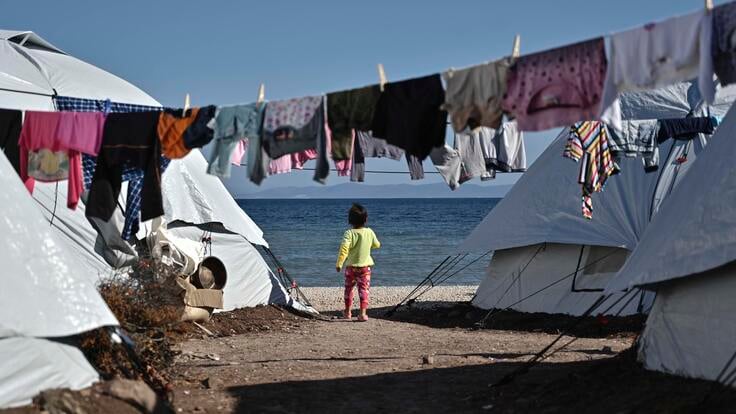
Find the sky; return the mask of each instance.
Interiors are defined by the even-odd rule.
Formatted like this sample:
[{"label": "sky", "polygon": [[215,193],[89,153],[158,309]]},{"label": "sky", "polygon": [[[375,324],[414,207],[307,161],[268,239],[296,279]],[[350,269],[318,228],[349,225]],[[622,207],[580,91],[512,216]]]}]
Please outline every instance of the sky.
[{"label": "sky", "polygon": [[[188,92],[194,105],[247,103],[255,100],[260,83],[264,83],[268,101],[323,93],[378,83],[376,64],[383,63],[389,81],[421,76],[492,60],[509,55],[515,34],[521,35],[521,54],[543,50],[631,28],[703,7],[703,0],[578,0],[452,1],[345,1],[214,1],[127,0],[118,2],[27,0],[4,3],[0,24],[1,29],[32,30],[62,50],[124,78],[150,94],[165,106],[181,107]],[[269,177],[259,189],[287,186],[312,186],[311,171]],[[529,165],[546,148],[558,131],[524,134]],[[236,195],[260,190],[248,182],[243,168],[235,168],[226,185]],[[411,183],[408,174],[370,174],[365,178],[368,185]],[[368,159],[368,169],[406,171],[404,162]],[[520,174],[504,174],[488,185],[510,184],[517,180]],[[439,175],[430,174],[418,184],[441,182]],[[348,182],[332,173],[327,185]],[[430,161],[425,161],[425,171],[433,171]]]}]

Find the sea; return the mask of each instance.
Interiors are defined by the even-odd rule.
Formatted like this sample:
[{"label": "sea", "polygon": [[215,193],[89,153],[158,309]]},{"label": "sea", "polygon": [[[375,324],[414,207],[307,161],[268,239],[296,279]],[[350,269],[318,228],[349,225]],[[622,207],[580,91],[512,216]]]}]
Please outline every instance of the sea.
[{"label": "sea", "polygon": [[[373,251],[374,267],[371,282],[372,286],[396,286],[417,285],[448,256],[455,254],[455,249],[501,199],[495,198],[458,198],[414,199],[256,199],[238,200],[238,204],[262,229],[266,240],[289,274],[300,286],[323,287],[343,286],[343,277],[335,271],[335,262],[342,235],[349,226],[347,222],[348,211],[354,201],[362,204],[368,211],[368,226],[374,230],[382,244],[381,248]],[[489,258],[484,257],[444,283],[457,285],[477,284],[482,280]],[[470,262],[476,256],[467,256],[460,267]]]}]

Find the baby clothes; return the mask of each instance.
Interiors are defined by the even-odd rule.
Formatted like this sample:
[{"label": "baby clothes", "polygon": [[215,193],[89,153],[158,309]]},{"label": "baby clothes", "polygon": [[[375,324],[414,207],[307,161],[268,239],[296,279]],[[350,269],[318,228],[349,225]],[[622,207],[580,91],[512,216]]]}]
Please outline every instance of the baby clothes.
[{"label": "baby clothes", "polygon": [[170,159],[184,158],[191,150],[185,146],[183,139],[184,132],[194,121],[199,111],[199,108],[193,108],[186,111],[182,117],[181,110],[165,110],[160,113],[157,129],[158,134],[161,144],[161,151],[163,155]]},{"label": "baby clothes", "polygon": [[502,104],[504,110],[515,117],[521,131],[537,131],[597,118],[599,114],[602,92],[607,65],[603,38],[599,38],[547,51],[523,56],[510,68],[508,76],[508,88]]},{"label": "baby clothes", "polygon": [[30,192],[33,192],[34,178],[43,181],[58,181],[68,178],[67,206],[72,209],[76,208],[83,189],[81,153],[96,155],[100,149],[105,116],[100,113],[27,111],[19,139],[20,157],[20,174]]},{"label": "baby clothes", "polygon": [[430,156],[436,168],[445,181],[452,190],[456,190],[463,183],[470,180],[475,177],[482,177],[487,171],[486,164],[478,131],[471,131],[465,130],[467,132],[455,134],[454,150],[447,145],[443,148],[438,148],[433,151]]},{"label": "baby clothes", "polygon": [[373,136],[384,139],[389,143],[405,150],[407,154],[416,156],[420,161],[425,159],[430,153],[432,148],[444,146],[445,140],[447,113],[439,109],[445,100],[445,94],[440,75],[432,75],[424,77],[386,84],[376,106],[372,127]]},{"label": "baby clothes", "polygon": [[214,130],[214,147],[209,158],[208,173],[214,175],[222,177],[229,177],[231,172],[231,164],[239,164],[245,151],[244,140],[254,138],[259,134],[261,129],[265,104],[252,103],[250,104],[218,107],[216,113],[213,124]]},{"label": "baby clothes", "polygon": [[657,144],[657,139],[659,132],[659,122],[656,120],[630,120],[622,121],[620,130],[608,129],[609,147],[611,151],[614,155],[629,157],[636,157],[640,155],[643,157],[645,172],[652,172],[658,169],[659,154]]},{"label": "baby clothes", "polygon": [[[611,38],[611,56],[604,90],[602,107],[604,111],[612,105],[616,105],[616,98],[620,92],[642,89],[653,89],[675,83],[689,80],[698,77],[698,84],[701,94],[708,103],[713,102],[715,94],[715,85],[713,81],[713,60],[711,53],[712,20],[710,15],[703,10],[694,13],[669,19],[662,22],[648,24],[643,27],[615,34]],[[602,119],[618,131],[621,124],[618,112],[614,117],[604,116]]]},{"label": "baby clothes", "polygon": [[351,181],[356,182],[363,182],[365,174],[365,158],[381,158],[383,157],[398,161],[404,154],[403,150],[386,142],[385,140],[373,137],[370,132],[362,131],[356,131],[355,136],[351,174]]},{"label": "baby clothes", "polygon": [[732,37],[736,28],[736,3],[732,2],[728,2],[713,9],[712,27],[712,44],[711,48],[713,59],[713,64],[714,70],[719,79],[722,86],[736,82],[736,44],[732,41]]},{"label": "baby clothes", "polygon": [[582,188],[582,213],[585,218],[592,219],[592,194],[601,191],[607,179],[618,172],[618,168],[615,164],[608,143],[607,130],[606,125],[599,121],[587,121],[577,123],[570,127],[570,132],[563,156],[580,163],[580,168],[578,180]]},{"label": "baby clothes", "polygon": [[502,115],[501,100],[506,91],[507,75],[511,60],[507,58],[501,60],[457,70],[453,69],[442,74],[446,85],[445,102],[442,108],[449,113],[453,128],[457,132],[461,132],[467,127],[472,129],[482,126],[498,128],[501,122]]},{"label": "baby clothes", "polygon": [[332,149],[331,154],[334,161],[350,160],[352,156],[353,129],[369,131],[373,117],[376,105],[380,95],[380,89],[378,85],[374,85],[361,88],[327,94],[326,98],[327,104],[327,116],[332,138]]},{"label": "baby clothes", "polygon": [[314,96],[271,102],[266,105],[260,144],[267,156],[273,159],[285,155],[312,149],[317,150],[317,164],[315,168],[314,180],[322,183],[329,174],[328,153],[329,137],[326,127],[326,114],[324,96]]}]

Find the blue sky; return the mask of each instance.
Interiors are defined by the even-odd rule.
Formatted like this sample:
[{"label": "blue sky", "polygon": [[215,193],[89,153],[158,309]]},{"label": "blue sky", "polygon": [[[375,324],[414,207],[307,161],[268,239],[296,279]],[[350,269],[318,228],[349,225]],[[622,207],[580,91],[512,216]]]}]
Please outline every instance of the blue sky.
[{"label": "blue sky", "polygon": [[[439,72],[450,67],[460,67],[508,55],[515,34],[521,34],[523,54],[618,31],[703,7],[703,1],[662,0],[468,1],[250,1],[208,1],[130,0],[114,2],[25,0],[5,3],[0,18],[1,28],[32,30],[65,51],[120,76],[142,88],[165,105],[182,106],[185,93],[191,93],[193,105],[238,103],[254,101],[259,83],[266,83],[266,98],[272,100],[339,90],[377,82],[376,63],[383,63],[390,81]],[[308,171],[268,178],[262,188],[313,185]],[[529,161],[533,161],[556,135],[555,131],[525,135]],[[256,190],[247,181],[243,169],[238,168],[227,184],[237,194]],[[368,175],[367,184],[409,183],[408,175]],[[404,163],[369,159],[369,169],[406,170]],[[510,184],[519,176],[515,174],[496,179],[495,184]],[[331,175],[329,185],[348,181]],[[439,182],[438,176],[431,176],[420,183]]]}]

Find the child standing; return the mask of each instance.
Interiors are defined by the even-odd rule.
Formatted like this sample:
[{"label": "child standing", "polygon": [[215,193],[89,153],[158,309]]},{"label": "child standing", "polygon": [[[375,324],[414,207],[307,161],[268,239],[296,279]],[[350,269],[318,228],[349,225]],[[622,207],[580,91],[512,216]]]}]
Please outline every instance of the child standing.
[{"label": "child standing", "polygon": [[347,320],[352,318],[353,288],[357,285],[360,302],[360,312],[359,321],[368,321],[367,310],[369,303],[369,295],[371,272],[371,267],[375,264],[370,254],[372,249],[380,248],[380,243],[375,234],[370,228],[366,227],[368,215],[367,210],[359,204],[354,203],[349,211],[348,222],[353,228],[345,231],[340,247],[336,267],[337,273],[341,272],[344,263],[345,267],[344,302],[345,300],[344,316]]}]

